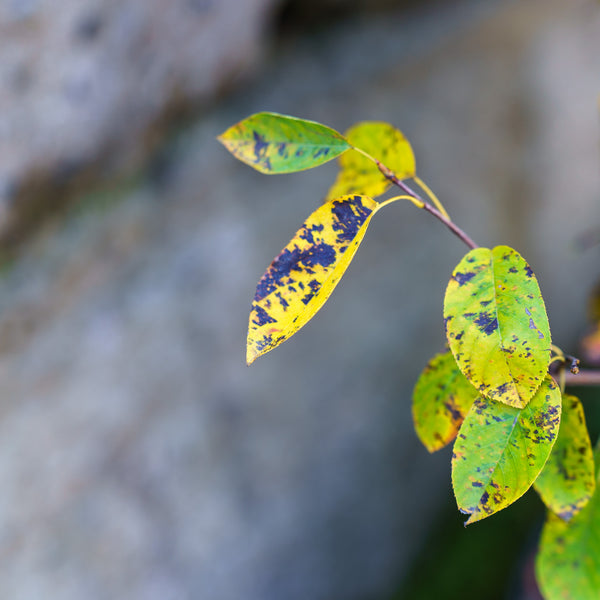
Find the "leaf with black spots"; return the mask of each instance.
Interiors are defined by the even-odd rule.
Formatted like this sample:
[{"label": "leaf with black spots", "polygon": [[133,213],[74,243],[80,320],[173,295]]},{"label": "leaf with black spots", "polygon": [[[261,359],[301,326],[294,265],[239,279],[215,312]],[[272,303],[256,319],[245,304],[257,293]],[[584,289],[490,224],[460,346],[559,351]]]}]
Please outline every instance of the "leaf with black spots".
[{"label": "leaf with black spots", "polygon": [[421,374],[414,389],[412,410],[415,429],[418,436],[427,449],[431,452],[439,450],[455,439],[459,429],[474,400],[478,397],[478,393],[459,370],[451,353],[448,351],[437,355],[431,359]]},{"label": "leaf with black spots", "polygon": [[550,359],[551,341],[547,315],[537,280],[530,267],[517,251],[506,246],[498,246],[493,249],[477,248],[465,255],[453,272],[446,291],[444,303],[444,318],[448,343],[459,367],[466,377],[484,396],[518,408],[524,407],[544,380]]},{"label": "leaf with black spots", "polygon": [[561,423],[557,440],[545,466],[533,485],[548,508],[564,520],[569,520],[585,506],[595,491],[595,473],[593,453],[582,405],[577,397],[569,395],[563,395]]},{"label": "leaf with black spots", "polygon": [[466,525],[487,517],[505,508],[522,496],[531,486],[543,468],[558,434],[561,411],[561,393],[549,374],[534,396],[525,408],[519,409],[482,397],[475,400],[461,427],[454,446],[452,462],[452,485],[459,509],[470,516]]},{"label": "leaf with black spots", "polygon": [[[401,132],[388,123],[371,121],[358,123],[345,132],[346,139],[353,147],[361,149],[387,166],[400,180],[415,176],[415,160],[411,145]],[[328,192],[326,199],[332,199],[343,195],[359,193],[374,197],[381,195],[387,190],[391,183],[381,172],[375,163],[358,151],[351,151],[342,155],[339,159],[340,171],[336,180]]]},{"label": "leaf with black spots", "polygon": [[[540,588],[546,600],[597,600],[600,596],[600,467],[596,474],[596,491],[585,507],[569,521],[565,521],[549,511],[542,533],[539,549],[536,559],[536,577]],[[600,466],[600,444],[595,451],[595,463]]]},{"label": "leaf with black spots", "polygon": [[263,173],[269,174],[294,172],[313,168],[333,159],[352,147],[347,140],[335,130],[316,122],[270,112],[262,112],[250,116],[230,128],[217,138],[236,158]]},{"label": "leaf with black spots", "polygon": [[295,333],[310,320],[323,305],[330,295],[349,265],[364,236],[372,216],[382,206],[367,196],[354,195],[342,197],[326,202],[311,215],[289,243],[273,261],[258,284],[250,315],[247,345],[247,363],[251,363],[258,357],[273,349]]}]

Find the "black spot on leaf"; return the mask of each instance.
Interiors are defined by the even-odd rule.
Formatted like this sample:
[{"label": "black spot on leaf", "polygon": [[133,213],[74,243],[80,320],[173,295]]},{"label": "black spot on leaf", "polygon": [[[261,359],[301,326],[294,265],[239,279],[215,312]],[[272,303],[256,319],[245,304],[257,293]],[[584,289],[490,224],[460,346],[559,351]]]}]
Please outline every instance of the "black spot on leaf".
[{"label": "black spot on leaf", "polygon": [[333,225],[333,229],[338,232],[337,242],[351,242],[356,236],[357,232],[372,212],[372,210],[364,206],[360,196],[354,196],[351,200],[335,201],[333,203],[332,213],[335,218]]},{"label": "black spot on leaf", "polygon": [[479,328],[482,332],[489,336],[498,329],[498,322],[497,318],[493,315],[489,313],[481,312],[475,320],[475,323]]},{"label": "black spot on leaf", "polygon": [[322,147],[313,154],[313,158],[318,158],[322,156],[327,156],[331,148],[327,147]]},{"label": "black spot on leaf", "polygon": [[308,227],[304,226],[299,233],[299,237],[307,241],[308,243],[313,244],[315,243],[314,234],[322,232],[324,228],[323,224],[318,223]]},{"label": "black spot on leaf", "polygon": [[476,274],[475,272],[470,272],[464,273],[458,272],[453,275],[453,278],[458,282],[459,286],[463,286],[464,285],[472,279]]},{"label": "black spot on leaf", "polygon": [[275,319],[260,306],[254,306],[254,311],[257,317],[253,321],[256,325],[261,326],[265,325],[269,323],[276,323],[276,319]]},{"label": "black spot on leaf", "polygon": [[267,148],[268,144],[263,136],[260,135],[257,131],[253,131],[254,147],[255,161],[258,162],[263,158]]},{"label": "black spot on leaf", "polygon": [[306,249],[301,250],[297,248],[291,251],[286,248],[272,263],[258,283],[254,300],[257,302],[269,295],[282,285],[288,285],[294,282],[284,280],[293,278],[293,271],[306,272],[312,273],[312,268],[318,265],[326,268],[335,261],[336,253],[333,247],[324,243],[318,243]]}]

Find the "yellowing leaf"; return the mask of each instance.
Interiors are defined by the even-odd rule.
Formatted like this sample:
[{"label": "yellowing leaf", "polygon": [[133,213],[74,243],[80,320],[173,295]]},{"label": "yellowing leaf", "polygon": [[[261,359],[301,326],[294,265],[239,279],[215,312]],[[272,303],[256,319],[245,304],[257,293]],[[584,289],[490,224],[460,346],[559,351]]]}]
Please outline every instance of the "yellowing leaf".
[{"label": "yellowing leaf", "polygon": [[423,371],[415,387],[413,395],[413,419],[417,435],[430,452],[438,450],[454,440],[463,421],[473,402],[478,396],[478,392],[466,379],[457,366],[453,356],[450,352],[444,352],[431,359]]},{"label": "yellowing leaf", "polygon": [[[568,522],[549,512],[542,533],[539,550],[536,560],[536,577],[540,588],[546,600],[597,600],[600,596],[600,487],[600,468],[596,475],[596,491],[586,506]],[[600,465],[600,451],[596,450],[596,463]]]},{"label": "yellowing leaf", "polygon": [[336,131],[319,123],[275,113],[261,112],[250,116],[225,131],[218,139],[235,157],[261,172],[267,174],[295,172],[315,167],[335,158],[351,147],[344,137]]},{"label": "yellowing leaf", "polygon": [[519,409],[482,397],[475,400],[461,427],[455,443],[452,461],[452,483],[459,510],[470,515],[466,525],[487,517],[505,508],[524,494],[532,484],[544,466],[558,433],[561,413],[561,393],[549,374],[525,409]]},{"label": "yellowing leaf", "polygon": [[582,405],[579,399],[570,395],[563,395],[561,423],[557,440],[544,468],[533,485],[548,508],[564,520],[568,520],[585,506],[595,490],[595,473],[593,453]]},{"label": "yellowing leaf", "polygon": [[455,268],[447,288],[444,303],[444,317],[448,343],[459,367],[466,377],[484,396],[518,408],[524,407],[536,391],[546,375],[550,356],[551,339],[546,311],[537,280],[530,267],[516,251],[506,246],[498,246],[492,250],[485,248],[472,249]]},{"label": "yellowing leaf", "polygon": [[271,350],[290,337],[309,321],[322,306],[330,295],[350,263],[363,238],[371,218],[381,205],[368,197],[355,195],[343,197],[327,202],[317,209],[307,220],[289,243],[270,265],[258,284],[250,315],[247,345],[247,363],[251,363],[259,356]]},{"label": "yellowing leaf", "polygon": [[[361,122],[350,128],[345,135],[348,142],[353,146],[359,148],[380,161],[390,169],[401,179],[415,176],[415,158],[410,144],[403,134],[388,123],[380,122]],[[377,165],[360,153],[355,151],[345,153],[340,157],[339,162],[341,169],[335,182],[328,192],[326,199],[332,199],[343,195],[359,193],[373,197],[377,197],[385,192],[391,184],[378,169]]]}]

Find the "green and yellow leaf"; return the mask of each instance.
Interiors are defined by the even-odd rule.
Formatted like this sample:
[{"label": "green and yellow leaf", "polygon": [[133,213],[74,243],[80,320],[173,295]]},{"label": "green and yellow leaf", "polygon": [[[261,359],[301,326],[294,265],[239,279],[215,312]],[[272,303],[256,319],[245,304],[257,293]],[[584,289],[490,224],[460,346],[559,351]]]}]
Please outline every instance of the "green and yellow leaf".
[{"label": "green and yellow leaf", "polygon": [[[388,123],[380,122],[361,122],[350,128],[345,134],[347,141],[354,147],[359,148],[386,165],[391,170],[401,179],[415,176],[415,160],[411,145],[401,132]],[[339,196],[358,193],[376,197],[384,193],[391,184],[382,174],[375,163],[357,151],[351,151],[342,155],[339,159],[340,171],[326,198],[328,200]]]},{"label": "green and yellow leaf", "polygon": [[459,429],[474,400],[478,397],[478,392],[467,380],[458,368],[452,354],[448,351],[439,354],[431,359],[419,377],[413,393],[413,419],[416,432],[421,441],[430,452],[439,450],[455,439]]},{"label": "green and yellow leaf", "polygon": [[545,466],[533,485],[548,508],[564,520],[569,520],[585,506],[595,491],[595,471],[593,453],[582,405],[577,397],[569,395],[563,395],[561,423],[557,440]]},{"label": "green and yellow leaf", "polygon": [[452,483],[459,510],[470,515],[466,525],[487,517],[505,508],[523,495],[537,478],[546,461],[558,434],[561,410],[561,395],[557,385],[548,375],[526,408],[520,409],[482,397],[475,400],[461,427],[455,443],[452,461]]},{"label": "green and yellow leaf", "polygon": [[[536,560],[536,577],[540,588],[546,600],[599,600],[600,592],[600,468],[596,474],[596,491],[585,507],[569,521],[565,521],[549,511],[542,533],[539,550]],[[596,464],[600,465],[600,445],[595,452]]]},{"label": "green and yellow leaf", "polygon": [[230,128],[217,138],[235,157],[259,171],[268,174],[295,172],[315,167],[335,158],[352,147],[347,140],[335,130],[316,122],[270,112],[262,112],[250,116]]},{"label": "green and yellow leaf", "polygon": [[310,216],[289,243],[270,265],[258,284],[250,315],[247,345],[247,363],[251,363],[259,356],[271,350],[290,337],[309,321],[323,305],[332,292],[350,263],[364,236],[372,216],[382,206],[369,197],[355,195],[338,198],[325,203]]},{"label": "green and yellow leaf", "polygon": [[498,246],[493,249],[479,248],[470,251],[455,268],[447,288],[444,303],[444,317],[448,343],[460,369],[468,379],[484,396],[518,408],[525,407],[544,379],[547,372],[551,349],[550,333],[547,315],[537,280],[530,267],[517,251],[506,246]]}]

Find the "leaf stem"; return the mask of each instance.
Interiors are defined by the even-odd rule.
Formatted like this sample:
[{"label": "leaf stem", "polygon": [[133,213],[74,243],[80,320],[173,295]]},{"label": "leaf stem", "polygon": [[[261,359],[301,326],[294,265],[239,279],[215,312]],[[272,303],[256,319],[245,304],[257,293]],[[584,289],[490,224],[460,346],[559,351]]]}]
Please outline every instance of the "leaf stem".
[{"label": "leaf stem", "polygon": [[416,183],[423,189],[441,214],[450,221],[452,220],[441,202],[435,194],[429,187],[425,182],[415,175],[413,178]]},{"label": "leaf stem", "polygon": [[[397,177],[395,173],[380,161],[362,150],[353,146],[353,149],[357,151],[376,164],[381,173],[390,181],[405,191],[407,195],[411,196],[422,203],[420,207],[431,214],[443,223],[453,233],[471,249],[479,247],[466,233],[451,221],[443,207],[441,211],[437,208],[425,200],[416,192],[403,181]],[[429,190],[428,186],[424,186],[425,191]],[[432,196],[430,197],[433,202],[434,195],[431,191]],[[420,186],[419,180],[415,178],[415,180]]]},{"label": "leaf stem", "polygon": [[379,209],[386,205],[399,200],[407,200],[411,202],[418,208],[424,208],[425,202],[414,197],[410,195],[400,195],[388,199],[380,203],[379,204]]}]

